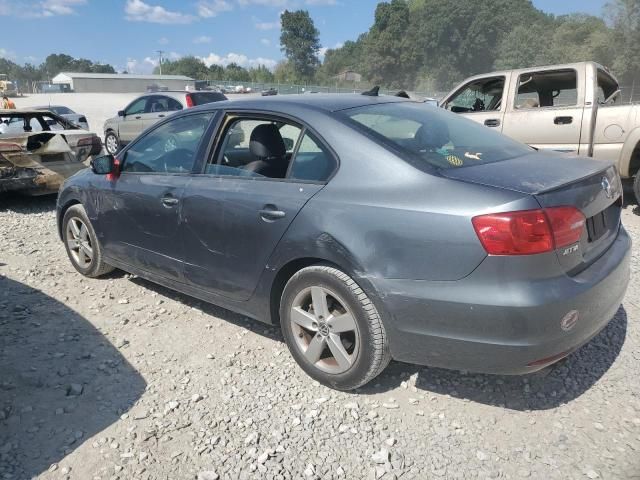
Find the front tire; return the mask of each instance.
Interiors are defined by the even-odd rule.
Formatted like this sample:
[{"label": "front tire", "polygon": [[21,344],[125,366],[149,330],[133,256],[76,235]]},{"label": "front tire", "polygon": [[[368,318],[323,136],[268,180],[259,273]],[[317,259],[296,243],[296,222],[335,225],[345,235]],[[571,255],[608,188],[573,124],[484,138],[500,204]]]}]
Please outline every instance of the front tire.
[{"label": "front tire", "polygon": [[637,172],[636,173],[633,188],[636,199],[637,204],[640,205],[640,171],[639,171]]},{"label": "front tire", "polygon": [[109,131],[105,136],[105,148],[108,153],[112,155],[116,155],[120,149],[120,142],[117,135],[113,131]]},{"label": "front tire", "polygon": [[286,284],[281,298],[280,317],[284,338],[294,359],[308,375],[324,385],[339,390],[348,391],[364,385],[381,373],[391,360],[384,326],[376,308],[367,295],[347,274],[335,268],[327,266],[311,266],[298,271]]},{"label": "front tire", "polygon": [[102,250],[94,230],[82,205],[78,204],[70,207],[65,213],[62,224],[63,238],[66,250],[70,260],[75,269],[83,275],[91,278],[95,278],[101,276],[114,270],[114,268],[104,262]]}]

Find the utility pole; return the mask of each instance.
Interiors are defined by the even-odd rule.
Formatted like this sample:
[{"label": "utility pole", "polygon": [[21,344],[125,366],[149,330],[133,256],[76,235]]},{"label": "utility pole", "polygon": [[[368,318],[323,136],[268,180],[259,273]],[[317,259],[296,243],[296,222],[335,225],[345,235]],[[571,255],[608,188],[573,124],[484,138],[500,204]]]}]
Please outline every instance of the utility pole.
[{"label": "utility pole", "polygon": [[162,56],[164,52],[163,50],[157,50],[157,52],[159,55],[159,74],[162,75],[162,61],[163,57]]}]

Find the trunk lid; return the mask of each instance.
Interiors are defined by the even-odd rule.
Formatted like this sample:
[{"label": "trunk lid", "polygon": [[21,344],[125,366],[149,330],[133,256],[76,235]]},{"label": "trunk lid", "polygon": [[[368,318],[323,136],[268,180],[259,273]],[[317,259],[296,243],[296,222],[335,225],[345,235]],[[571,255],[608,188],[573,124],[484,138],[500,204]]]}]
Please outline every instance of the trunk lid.
[{"label": "trunk lid", "polygon": [[569,275],[575,275],[586,268],[604,253],[616,238],[620,223],[622,200],[622,185],[618,173],[612,164],[587,158],[565,156],[546,152],[539,152],[504,161],[455,169],[442,170],[441,174],[447,178],[516,191],[534,196],[542,207],[573,206],[579,209],[586,217],[586,224],[579,242],[560,248],[556,251],[560,264]]}]

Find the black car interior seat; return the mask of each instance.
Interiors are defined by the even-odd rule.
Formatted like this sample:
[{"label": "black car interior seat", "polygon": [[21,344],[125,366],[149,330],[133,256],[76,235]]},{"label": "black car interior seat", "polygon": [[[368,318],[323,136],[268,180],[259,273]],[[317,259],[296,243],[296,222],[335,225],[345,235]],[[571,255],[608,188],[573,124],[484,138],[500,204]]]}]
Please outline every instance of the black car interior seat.
[{"label": "black car interior seat", "polygon": [[274,123],[258,125],[251,133],[249,146],[250,152],[257,160],[251,162],[245,165],[244,169],[258,174],[264,176],[274,178],[285,178],[288,166],[288,162],[286,148],[284,141],[278,128]]}]

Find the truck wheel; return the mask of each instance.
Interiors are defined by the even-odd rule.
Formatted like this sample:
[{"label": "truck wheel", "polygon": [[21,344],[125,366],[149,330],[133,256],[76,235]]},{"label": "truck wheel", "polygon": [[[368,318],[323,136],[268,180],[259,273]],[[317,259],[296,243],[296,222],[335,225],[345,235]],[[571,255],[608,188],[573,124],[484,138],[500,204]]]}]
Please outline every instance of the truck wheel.
[{"label": "truck wheel", "polygon": [[640,205],[640,171],[638,171],[635,176],[634,185],[634,192],[636,199],[637,204]]}]

